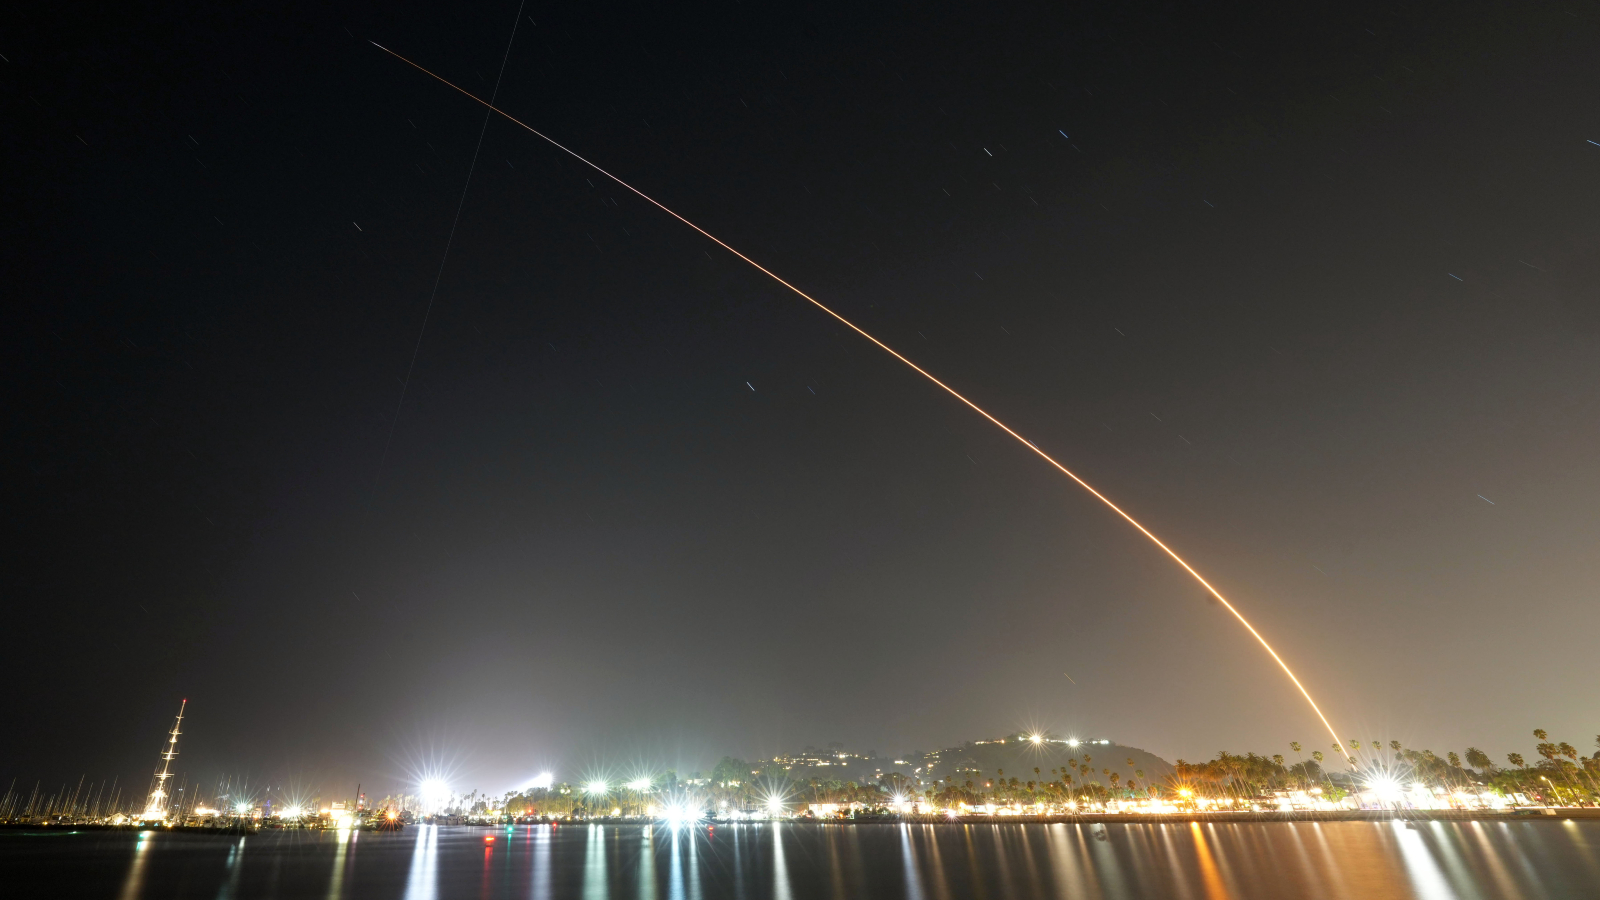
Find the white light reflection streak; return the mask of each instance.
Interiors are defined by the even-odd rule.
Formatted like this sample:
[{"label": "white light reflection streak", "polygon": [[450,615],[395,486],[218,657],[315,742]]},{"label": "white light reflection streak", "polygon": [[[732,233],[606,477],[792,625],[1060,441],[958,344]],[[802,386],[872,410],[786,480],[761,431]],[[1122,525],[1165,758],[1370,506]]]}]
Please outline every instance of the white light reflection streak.
[{"label": "white light reflection streak", "polygon": [[150,831],[141,831],[138,836],[136,843],[134,857],[124,883],[120,896],[120,900],[138,900],[142,890],[149,845],[154,834]]},{"label": "white light reflection streak", "polygon": [[654,826],[647,824],[643,829],[640,852],[639,881],[637,893],[640,900],[654,900],[656,892],[655,855],[653,840]]},{"label": "white light reflection streak", "polygon": [[583,897],[587,900],[604,900],[608,895],[606,873],[606,865],[603,828],[597,825],[590,825],[587,829],[583,875]]},{"label": "white light reflection streak", "polygon": [[668,891],[669,900],[684,900],[685,896],[682,863],[680,852],[680,833],[685,829],[675,827],[671,829],[671,842],[669,851],[671,856],[671,861],[669,870]]},{"label": "white light reflection streak", "polygon": [[1153,896],[1156,892],[1152,880],[1156,871],[1156,855],[1154,851],[1150,825],[1141,823],[1126,826],[1124,832],[1128,839],[1127,854],[1129,858],[1129,864],[1126,868],[1130,875],[1136,896]]},{"label": "white light reflection streak", "polygon": [[832,896],[836,898],[844,898],[849,896],[846,890],[843,879],[843,866],[836,841],[840,828],[822,828],[821,833],[827,842],[828,858],[828,869],[831,876]]},{"label": "white light reflection streak", "polygon": [[1110,829],[1108,825],[1100,825],[1101,832],[1107,837],[1103,840],[1097,839],[1090,842],[1090,852],[1095,856],[1095,868],[1100,881],[1104,884],[1104,891],[1106,895],[1117,900],[1130,896],[1120,863],[1110,838]]},{"label": "white light reflection streak", "polygon": [[1399,846],[1406,872],[1418,897],[1424,900],[1456,900],[1456,896],[1438,866],[1421,834],[1400,821],[1395,821],[1391,829]]},{"label": "white light reflection streak", "polygon": [[941,830],[929,825],[922,825],[923,835],[926,839],[932,864],[931,869],[934,876],[933,883],[937,900],[949,900],[950,892],[948,874],[944,868],[939,848],[939,834]]},{"label": "white light reflection streak", "polygon": [[1563,823],[1564,829],[1572,843],[1575,850],[1592,874],[1594,883],[1600,884],[1600,865],[1592,851],[1593,845],[1587,842],[1573,819],[1567,817]]},{"label": "white light reflection streak", "polygon": [[906,897],[910,900],[924,900],[925,892],[923,888],[921,875],[917,862],[915,852],[910,839],[910,825],[902,824],[900,828],[902,860],[906,885]]},{"label": "white light reflection streak", "polygon": [[1480,896],[1474,885],[1477,880],[1476,875],[1462,858],[1456,839],[1459,835],[1459,829],[1450,824],[1434,821],[1429,824],[1431,833],[1438,846],[1438,854],[1443,860],[1443,871],[1448,882],[1454,885],[1460,895],[1469,898],[1476,898]]},{"label": "white light reflection streak", "polygon": [[[1542,883],[1537,869],[1524,850],[1524,840],[1512,831],[1512,826],[1503,821],[1498,824],[1503,837],[1502,844],[1509,853],[1513,853],[1518,864],[1525,877],[1526,883],[1532,886],[1534,894],[1543,894]],[[1530,842],[1537,842],[1537,833],[1531,824],[1523,822],[1513,826]]]},{"label": "white light reflection streak", "polygon": [[344,870],[350,831],[343,829],[336,831],[336,853],[327,893],[326,900],[342,900],[344,891]]},{"label": "white light reflection streak", "polygon": [[[1049,852],[1052,863],[1055,894],[1062,897],[1091,897],[1099,895],[1090,880],[1085,877],[1085,871],[1075,850],[1068,825],[1057,823],[1048,826]],[[1073,825],[1070,829],[1077,830],[1079,826]]]},{"label": "white light reflection streak", "polygon": [[1011,854],[1007,853],[1007,848],[1001,837],[999,826],[992,823],[986,826],[990,841],[993,847],[993,858],[998,871],[998,878],[1003,896],[1016,897],[1010,863]]},{"label": "white light reflection streak", "polygon": [[1163,854],[1166,859],[1170,876],[1170,884],[1176,892],[1175,896],[1180,900],[1189,900],[1192,896],[1186,875],[1181,862],[1181,856],[1173,842],[1172,837],[1175,826],[1164,823],[1159,826],[1163,844]]},{"label": "white light reflection streak", "polygon": [[237,893],[242,865],[242,856],[246,838],[241,836],[237,842],[230,850],[226,865],[228,876],[227,880],[218,892],[217,900],[232,900]]},{"label": "white light reflection streak", "polygon": [[784,848],[782,840],[782,826],[775,823],[772,827],[773,837],[774,872],[774,881],[773,894],[774,900],[792,900],[792,896]]},{"label": "white light reflection streak", "polygon": [[549,900],[552,896],[551,845],[554,840],[556,825],[539,825],[532,834],[533,848],[532,873],[532,897],[536,900]]},{"label": "white light reflection streak", "polygon": [[420,827],[414,847],[412,860],[404,896],[405,900],[436,900],[438,873],[437,866],[437,841],[438,825],[425,825]]},{"label": "white light reflection streak", "polygon": [[1023,865],[1028,878],[1029,885],[1028,894],[1037,896],[1043,892],[1037,861],[1033,852],[1031,837],[1035,830],[1030,827],[1018,828],[1017,837],[1023,849]]},{"label": "white light reflection streak", "polygon": [[1302,872],[1302,884],[1313,888],[1316,892],[1315,896],[1319,897],[1324,896],[1323,886],[1318,876],[1317,866],[1312,859],[1307,848],[1301,832],[1302,827],[1300,823],[1289,823],[1289,834],[1294,845],[1301,862]]},{"label": "white light reflection streak", "polygon": [[1320,849],[1319,858],[1325,863],[1320,871],[1332,887],[1332,894],[1337,897],[1349,896],[1351,892],[1347,886],[1342,867],[1339,863],[1340,856],[1336,854],[1321,823],[1313,822],[1312,827]]},{"label": "white light reflection streak", "polygon": [[1500,857],[1499,852],[1487,835],[1482,823],[1473,820],[1470,825],[1490,873],[1501,894],[1507,897],[1517,897],[1520,892]]},{"label": "white light reflection streak", "polygon": [[1103,897],[1103,892],[1101,888],[1102,880],[1089,845],[1092,841],[1086,840],[1083,825],[1073,824],[1073,829],[1075,857],[1085,885],[1085,893],[1097,898]]},{"label": "white light reflection streak", "polygon": [[689,836],[686,849],[688,855],[687,900],[701,900],[701,895],[698,859],[698,849],[696,839],[697,829],[692,826],[688,831]]}]

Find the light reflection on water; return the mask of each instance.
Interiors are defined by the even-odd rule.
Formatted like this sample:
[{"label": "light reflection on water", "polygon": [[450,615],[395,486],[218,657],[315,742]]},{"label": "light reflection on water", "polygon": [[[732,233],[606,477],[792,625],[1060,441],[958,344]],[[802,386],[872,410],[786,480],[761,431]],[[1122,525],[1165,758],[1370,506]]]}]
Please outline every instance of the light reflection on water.
[{"label": "light reflection on water", "polygon": [[797,900],[862,897],[931,900],[1063,897],[1086,900],[1240,900],[1372,898],[1376,900],[1493,900],[1600,897],[1600,820],[1490,822],[1041,824],[725,825],[684,828],[597,825],[521,826],[511,829],[422,826],[397,834],[361,833],[358,859],[355,833],[264,833],[247,838],[254,863],[244,866],[245,840],[166,833],[89,833],[45,840],[0,836],[0,879],[7,888],[35,886],[53,896],[117,896],[124,900],[177,895],[230,899],[325,896],[329,900],[510,900],[633,898],[643,900]]},{"label": "light reflection on water", "polygon": [[437,893],[439,827],[424,825],[416,829],[409,874],[406,884],[405,900],[435,900]]},{"label": "light reflection on water", "polygon": [[121,900],[138,900],[143,890],[145,869],[150,845],[154,832],[139,832],[135,841],[132,861],[119,896]]},{"label": "light reflection on water", "polygon": [[335,850],[332,873],[329,879],[326,900],[344,900],[344,882],[346,859],[351,840],[352,832],[346,829],[339,829],[334,832]]}]

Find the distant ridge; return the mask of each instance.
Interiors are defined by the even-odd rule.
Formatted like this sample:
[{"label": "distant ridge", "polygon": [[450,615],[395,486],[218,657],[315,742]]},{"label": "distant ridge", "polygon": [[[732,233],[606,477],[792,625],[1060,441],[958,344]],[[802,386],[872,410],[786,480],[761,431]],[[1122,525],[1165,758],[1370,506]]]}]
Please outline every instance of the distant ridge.
[{"label": "distant ridge", "polygon": [[[1017,778],[1023,781],[1060,781],[1060,771],[1065,769],[1076,778],[1086,772],[1089,784],[1097,781],[1109,787],[1111,783],[1104,769],[1118,774],[1120,780],[1157,781],[1176,771],[1171,763],[1143,749],[1122,745],[1108,739],[1069,740],[1040,735],[1037,740],[1031,735],[1020,733],[991,740],[975,741],[923,755],[921,776],[926,780],[953,779],[959,783],[970,778],[975,781],[998,777]],[[1073,769],[1068,762],[1078,762],[1079,768]]]}]

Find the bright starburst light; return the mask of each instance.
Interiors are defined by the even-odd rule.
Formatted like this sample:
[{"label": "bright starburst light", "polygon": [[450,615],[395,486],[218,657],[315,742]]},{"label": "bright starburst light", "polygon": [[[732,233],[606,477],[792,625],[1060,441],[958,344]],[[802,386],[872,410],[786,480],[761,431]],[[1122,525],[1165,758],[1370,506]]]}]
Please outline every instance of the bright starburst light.
[{"label": "bright starburst light", "polygon": [[451,795],[450,786],[441,778],[430,778],[422,781],[419,787],[419,798],[426,813],[435,813],[441,810]]},{"label": "bright starburst light", "polygon": [[687,799],[679,798],[671,801],[661,810],[660,817],[669,827],[676,828],[692,825],[701,818],[701,810]]},{"label": "bright starburst light", "polygon": [[1368,780],[1367,785],[1380,800],[1391,801],[1398,799],[1404,792],[1400,783],[1387,774],[1380,774]]}]

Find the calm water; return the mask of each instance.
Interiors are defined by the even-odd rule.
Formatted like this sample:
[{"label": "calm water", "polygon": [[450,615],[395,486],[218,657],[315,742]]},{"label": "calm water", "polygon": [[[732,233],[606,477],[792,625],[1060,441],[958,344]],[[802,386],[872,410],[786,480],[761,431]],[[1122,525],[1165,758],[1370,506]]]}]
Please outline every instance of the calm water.
[{"label": "calm water", "polygon": [[652,898],[658,900],[865,898],[928,900],[1047,897],[1218,900],[1222,898],[1600,898],[1600,821],[1556,821],[1397,823],[870,825],[831,827],[755,824],[677,831],[643,826],[421,827],[398,834],[274,833],[235,838],[164,834],[88,833],[38,836],[0,832],[0,895],[9,896],[239,900],[246,898],[394,898],[398,900],[452,900],[456,898]]}]

